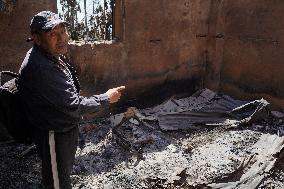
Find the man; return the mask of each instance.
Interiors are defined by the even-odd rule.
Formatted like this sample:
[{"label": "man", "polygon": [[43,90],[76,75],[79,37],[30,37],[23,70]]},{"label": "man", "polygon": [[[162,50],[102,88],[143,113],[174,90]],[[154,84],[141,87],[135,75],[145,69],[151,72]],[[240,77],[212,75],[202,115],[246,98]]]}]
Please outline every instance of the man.
[{"label": "man", "polygon": [[75,75],[73,67],[67,62],[64,56],[67,52],[68,36],[66,29],[67,23],[59,19],[58,15],[49,11],[44,11],[35,15],[32,20],[30,26],[34,46],[28,51],[26,56],[19,71],[20,75],[18,84],[19,96],[29,121],[31,123],[32,137],[38,149],[42,162],[42,170],[43,184],[45,188],[71,189],[70,174],[73,164],[78,141],[78,125],[80,121],[81,115],[98,111],[100,107],[116,102],[120,99],[121,91],[126,87],[122,86],[117,88],[109,89],[106,93],[89,97],[84,97],[79,95],[79,84]]}]

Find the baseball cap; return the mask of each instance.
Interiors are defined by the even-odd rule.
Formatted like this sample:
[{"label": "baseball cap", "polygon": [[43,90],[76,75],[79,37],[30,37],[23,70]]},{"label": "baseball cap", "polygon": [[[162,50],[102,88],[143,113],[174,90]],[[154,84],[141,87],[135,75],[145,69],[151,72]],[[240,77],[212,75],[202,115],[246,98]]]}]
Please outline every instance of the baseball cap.
[{"label": "baseball cap", "polygon": [[37,13],[32,19],[30,24],[31,34],[34,34],[42,31],[47,32],[51,30],[58,25],[61,24],[69,25],[68,23],[64,21],[59,18],[58,14],[54,13],[50,11],[44,11]]}]

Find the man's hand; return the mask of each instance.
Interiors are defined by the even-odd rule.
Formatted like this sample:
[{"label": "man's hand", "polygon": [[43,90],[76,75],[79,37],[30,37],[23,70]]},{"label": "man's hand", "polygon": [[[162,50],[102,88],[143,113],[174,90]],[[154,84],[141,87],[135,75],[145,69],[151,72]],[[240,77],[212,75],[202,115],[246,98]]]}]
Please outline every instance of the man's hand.
[{"label": "man's hand", "polygon": [[125,86],[121,86],[119,87],[113,88],[108,90],[106,93],[109,97],[110,101],[110,103],[114,103],[118,101],[120,99],[121,93],[125,88]]}]

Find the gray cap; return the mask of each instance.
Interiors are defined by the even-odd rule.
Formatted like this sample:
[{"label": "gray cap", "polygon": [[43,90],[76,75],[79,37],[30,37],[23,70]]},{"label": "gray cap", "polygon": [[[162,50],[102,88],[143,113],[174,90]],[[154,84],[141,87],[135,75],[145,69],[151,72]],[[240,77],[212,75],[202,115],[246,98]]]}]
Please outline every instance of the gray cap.
[{"label": "gray cap", "polygon": [[59,18],[58,14],[56,14],[50,11],[43,11],[38,13],[32,18],[30,26],[31,32],[31,34],[38,33],[42,31],[46,31],[45,32],[49,31],[58,25],[64,23],[62,24],[69,25],[68,23],[64,21]]}]

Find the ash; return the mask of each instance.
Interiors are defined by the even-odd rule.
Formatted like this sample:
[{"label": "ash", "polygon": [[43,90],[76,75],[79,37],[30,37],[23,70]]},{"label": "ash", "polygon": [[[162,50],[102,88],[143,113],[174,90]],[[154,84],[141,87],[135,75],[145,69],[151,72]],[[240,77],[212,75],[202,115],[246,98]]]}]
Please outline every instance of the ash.
[{"label": "ash", "polygon": [[[284,166],[283,162],[284,156],[282,145],[284,132],[282,112],[270,112],[268,116],[253,121],[247,124],[234,127],[225,127],[219,124],[213,127],[199,124],[191,128],[192,122],[187,126],[191,127],[174,130],[166,125],[163,119],[163,128],[170,128],[169,130],[161,129],[159,122],[159,113],[172,112],[184,112],[185,109],[190,111],[195,108],[178,107],[185,99],[175,100],[171,99],[162,105],[142,110],[136,109],[136,119],[130,118],[117,127],[118,124],[126,114],[121,114],[98,120],[91,124],[91,129],[85,131],[83,124],[81,131],[85,139],[84,146],[78,147],[72,174],[72,182],[73,188],[125,189],[129,188],[133,189],[164,188],[212,188],[221,184],[229,186],[237,186],[232,188],[247,188],[248,184],[256,182],[250,180],[250,178],[260,181],[251,188],[284,188]],[[2,143],[0,153],[1,161],[0,188],[9,188],[26,189],[41,188],[40,182],[41,178],[40,167],[40,161],[32,145],[21,145],[13,143]],[[198,111],[204,107],[210,107],[209,103],[216,94],[210,93],[210,100],[203,99],[197,103],[199,97],[190,97],[191,102],[186,101],[188,106],[192,106],[193,102],[198,105]],[[262,165],[271,164],[263,170],[253,169]],[[119,133],[125,138],[121,140]]]}]

